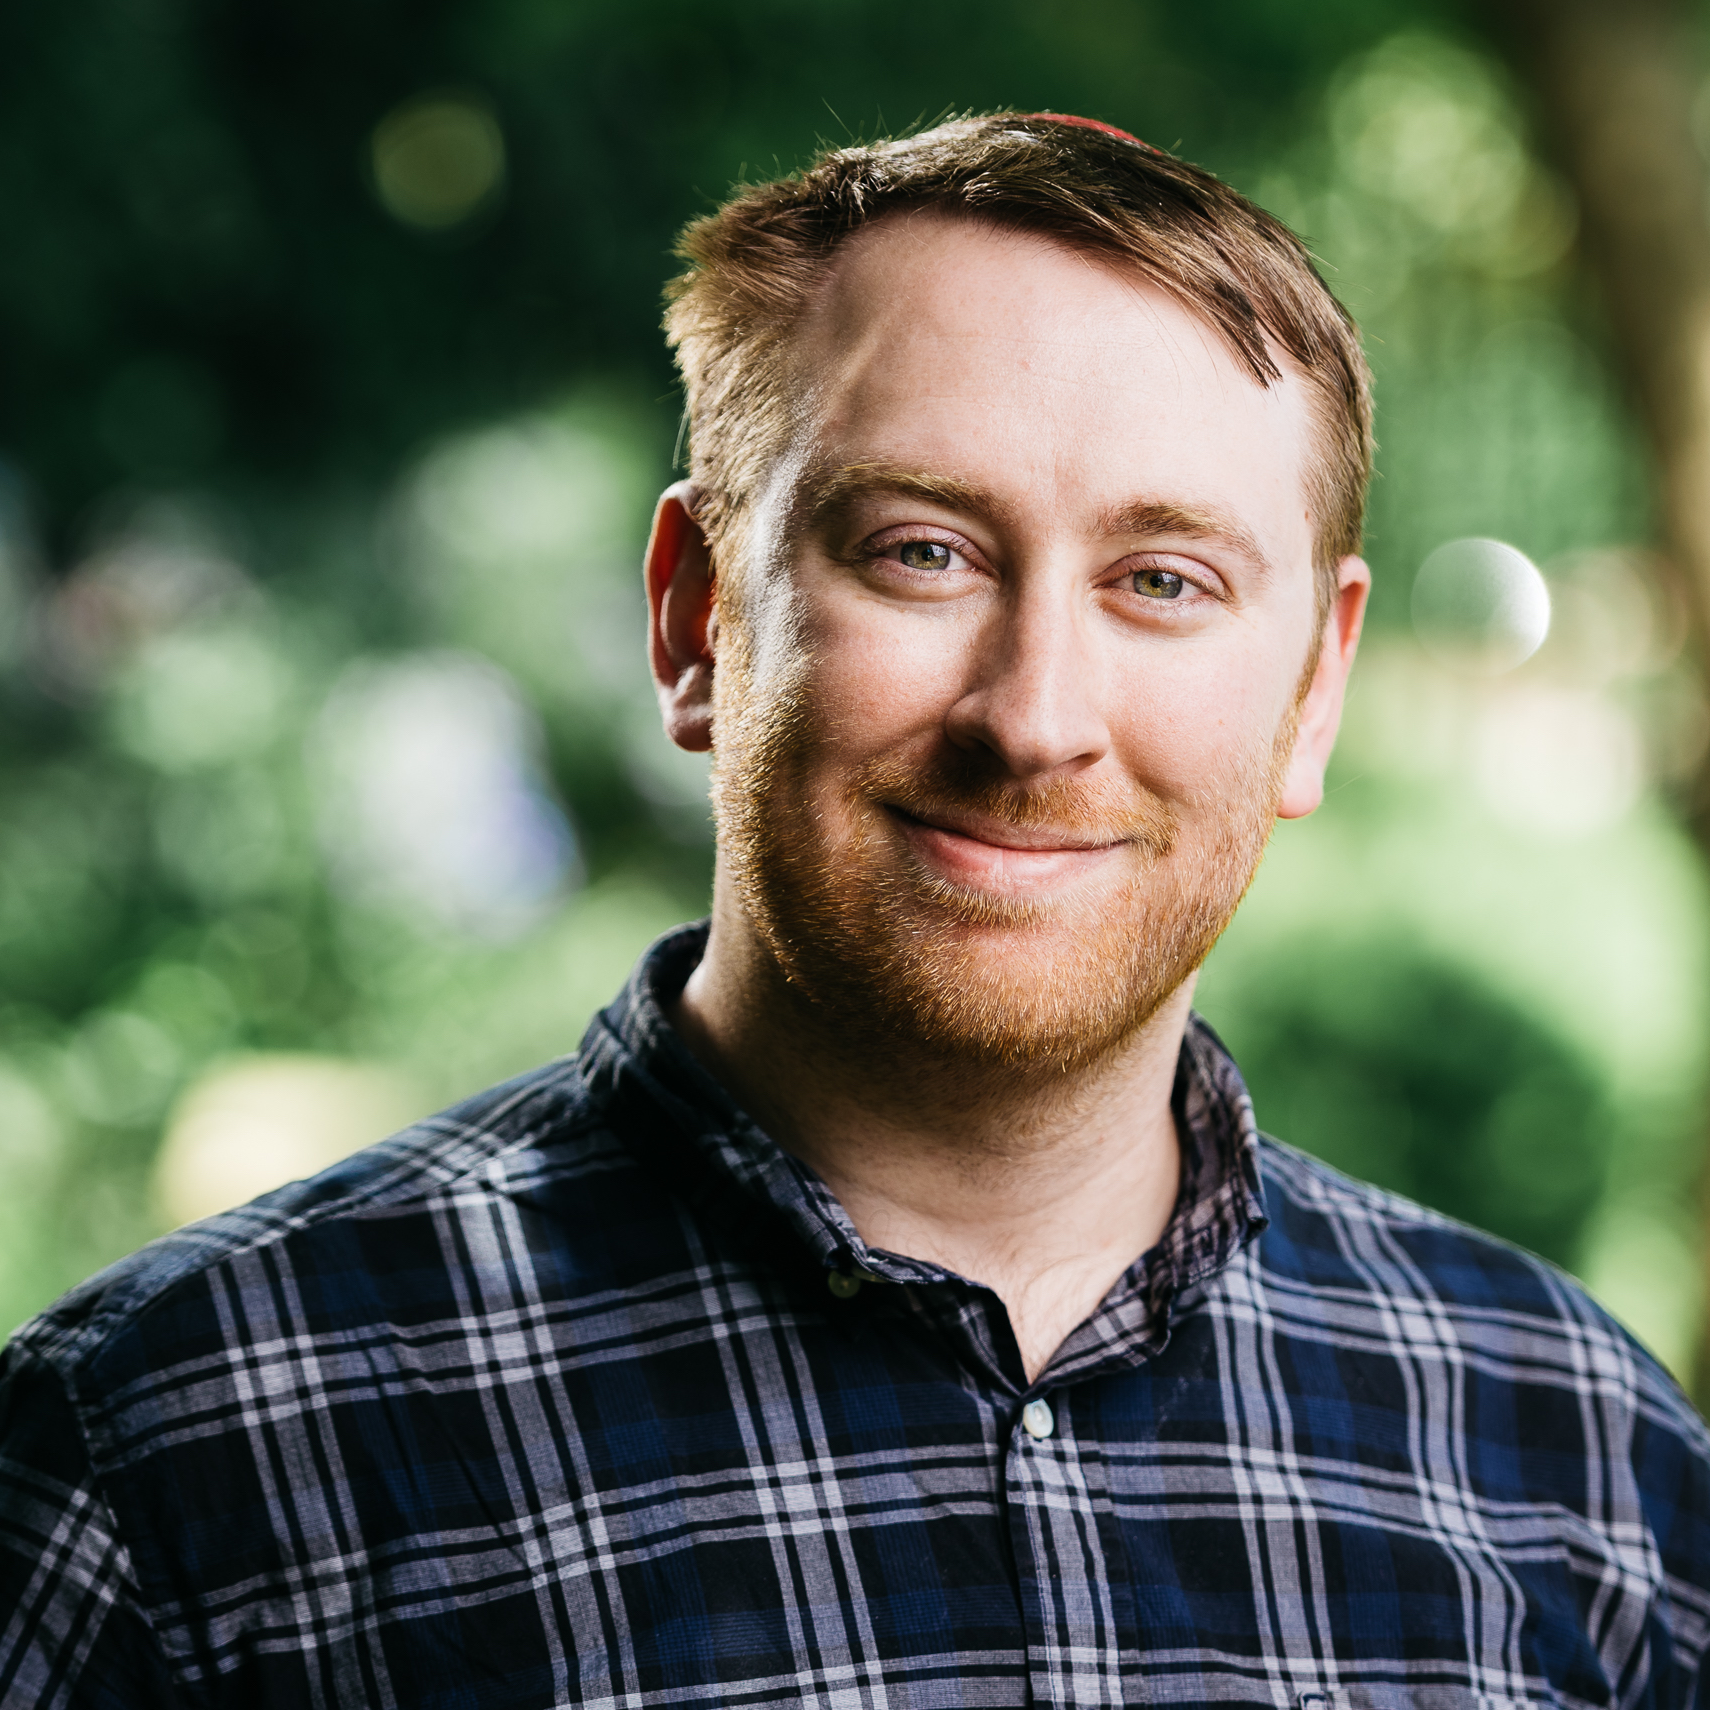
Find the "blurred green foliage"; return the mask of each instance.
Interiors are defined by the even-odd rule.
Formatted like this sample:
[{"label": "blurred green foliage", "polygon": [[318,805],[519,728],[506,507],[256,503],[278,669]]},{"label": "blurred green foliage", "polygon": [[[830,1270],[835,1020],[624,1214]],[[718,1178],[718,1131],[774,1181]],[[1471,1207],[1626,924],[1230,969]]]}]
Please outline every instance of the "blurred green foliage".
[{"label": "blurred green foliage", "polygon": [[1240,1060],[1265,1106],[1267,1127],[1301,1139],[1338,1167],[1452,1212],[1565,1265],[1579,1258],[1580,1237],[1606,1186],[1612,1125],[1604,1091],[1588,1065],[1534,1017],[1461,969],[1401,942],[1361,946],[1362,954],[1334,944],[1309,943],[1252,971]]},{"label": "blurred green foliage", "polygon": [[[1646,473],[1575,267],[1573,202],[1533,150],[1523,100],[1446,0],[1232,0],[1204,9],[1099,0],[906,7],[889,0],[644,3],[74,0],[9,8],[0,29],[0,539],[0,1319],[10,1324],[168,1220],[149,1175],[175,1100],[234,1053],[315,1051],[391,1064],[425,1109],[566,1048],[651,934],[704,908],[710,857],[702,771],[658,735],[643,667],[636,557],[653,494],[671,475],[679,403],[657,326],[674,231],[740,179],[948,111],[1004,105],[1094,113],[1212,166],[1301,229],[1367,331],[1379,385],[1380,470],[1372,516],[1376,632],[1329,805],[1308,826],[1286,828],[1201,997],[1247,1065],[1265,1127],[1580,1269],[1679,1365],[1696,1334],[1698,1228],[1686,1206],[1696,1164],[1705,910],[1695,862],[1658,801],[1696,752],[1703,709],[1629,549],[1647,538]],[[1510,539],[1551,571],[1563,619],[1537,672],[1495,688],[1431,677],[1405,634],[1411,574],[1431,547],[1466,533]],[[1586,764],[1542,790],[1563,732]]]},{"label": "blurred green foliage", "polygon": [[[1412,15],[1398,0],[1319,0],[1310,23],[1265,0],[1201,11],[1089,0],[1063,5],[750,0],[740,5],[543,0],[224,4],[217,0],[77,0],[11,7],[0,22],[0,221],[25,264],[0,281],[0,442],[25,464],[56,525],[69,526],[117,481],[195,478],[267,483],[294,502],[306,480],[342,487],[384,479],[429,433],[532,405],[589,369],[633,371],[664,395],[671,381],[657,333],[659,290],[676,228],[714,203],[735,178],[793,164],[821,139],[840,140],[956,109],[1010,104],[1101,112],[1218,161],[1288,128],[1304,101],[1349,51]],[[464,226],[429,232],[390,220],[372,193],[371,133],[393,107],[432,89],[474,93],[499,115],[508,162],[504,194]]]}]

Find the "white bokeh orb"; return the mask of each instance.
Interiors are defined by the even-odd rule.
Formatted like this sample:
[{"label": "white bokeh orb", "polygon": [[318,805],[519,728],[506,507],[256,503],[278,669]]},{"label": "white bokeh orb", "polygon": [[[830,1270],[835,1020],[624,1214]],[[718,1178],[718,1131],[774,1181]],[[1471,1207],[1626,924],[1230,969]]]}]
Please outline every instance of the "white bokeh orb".
[{"label": "white bokeh orb", "polygon": [[1523,552],[1498,540],[1474,537],[1449,541],[1429,554],[1418,571],[1412,593],[1412,623],[1422,645],[1432,657],[1448,667],[1494,676],[1514,669],[1537,651],[1548,634],[1551,615],[1550,593],[1541,572]]}]

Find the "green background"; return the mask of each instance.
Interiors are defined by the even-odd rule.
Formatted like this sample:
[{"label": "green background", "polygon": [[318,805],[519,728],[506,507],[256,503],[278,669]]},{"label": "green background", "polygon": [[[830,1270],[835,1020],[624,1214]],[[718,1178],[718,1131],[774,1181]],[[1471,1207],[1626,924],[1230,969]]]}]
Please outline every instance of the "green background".
[{"label": "green background", "polygon": [[[399,1121],[568,1048],[653,933],[704,910],[710,859],[703,772],[659,736],[643,665],[637,555],[652,497],[671,476],[681,402],[657,326],[675,230],[733,185],[804,162],[817,148],[996,105],[1101,116],[1207,165],[1297,226],[1365,330],[1379,388],[1373,619],[1325,809],[1280,831],[1247,907],[1206,971],[1200,1005],[1238,1051],[1269,1131],[1574,1267],[1684,1375],[1694,1358],[1702,1293],[1699,1172],[1706,915],[1702,873],[1667,804],[1704,744],[1703,699],[1645,565],[1649,477],[1581,268],[1572,198],[1538,153],[1529,101],[1456,9],[1391,0],[1140,4],[744,4],[78,0],[12,6],[0,23],[0,1202],[0,1320],[9,1326],[172,1220],[158,1149],[199,1085],[253,1058],[357,1064]],[[1558,621],[1538,659],[1499,680],[1458,674],[1422,653],[1408,620],[1413,574],[1433,546],[1469,534],[1512,541],[1550,577]],[[468,873],[388,870],[386,824],[468,823],[478,799],[515,813],[513,847],[468,851]],[[457,130],[387,155],[424,102],[500,139],[504,169],[459,213]],[[461,798],[398,730],[432,706],[491,727]]]}]

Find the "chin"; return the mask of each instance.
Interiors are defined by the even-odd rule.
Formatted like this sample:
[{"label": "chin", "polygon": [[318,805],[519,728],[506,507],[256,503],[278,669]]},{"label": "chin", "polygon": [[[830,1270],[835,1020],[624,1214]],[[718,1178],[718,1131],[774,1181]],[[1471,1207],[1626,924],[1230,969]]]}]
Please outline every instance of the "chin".
[{"label": "chin", "polygon": [[1131,875],[1122,887],[1047,899],[1021,899],[885,873],[858,879],[841,863],[836,887],[825,882],[825,868],[793,872],[780,863],[747,889],[748,911],[800,1006],[839,1036],[973,1067],[1058,1073],[1085,1068],[1118,1050],[1144,1028],[1201,963],[1238,901],[1243,884],[1186,898],[1163,870]]}]

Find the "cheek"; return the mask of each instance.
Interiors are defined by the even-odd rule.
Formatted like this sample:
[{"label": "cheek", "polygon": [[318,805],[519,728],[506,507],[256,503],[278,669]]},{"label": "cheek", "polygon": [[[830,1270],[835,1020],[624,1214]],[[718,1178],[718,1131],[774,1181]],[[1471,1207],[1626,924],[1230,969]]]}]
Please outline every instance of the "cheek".
[{"label": "cheek", "polygon": [[1155,792],[1174,799],[1189,799],[1217,781],[1237,777],[1256,760],[1266,761],[1293,699],[1299,672],[1284,669],[1273,650],[1210,645],[1161,648],[1145,661],[1128,660],[1115,677],[1109,719],[1113,743],[1132,771]]},{"label": "cheek", "polygon": [[803,651],[803,634],[793,590],[785,578],[750,574],[743,584],[739,622],[732,623],[733,638],[743,657],[752,691],[763,700],[773,699],[798,675]]},{"label": "cheek", "polygon": [[808,614],[803,637],[813,659],[814,700],[836,745],[849,751],[876,752],[923,730],[938,730],[961,690],[969,639],[951,612],[894,612],[861,603],[852,610],[834,609]]}]

